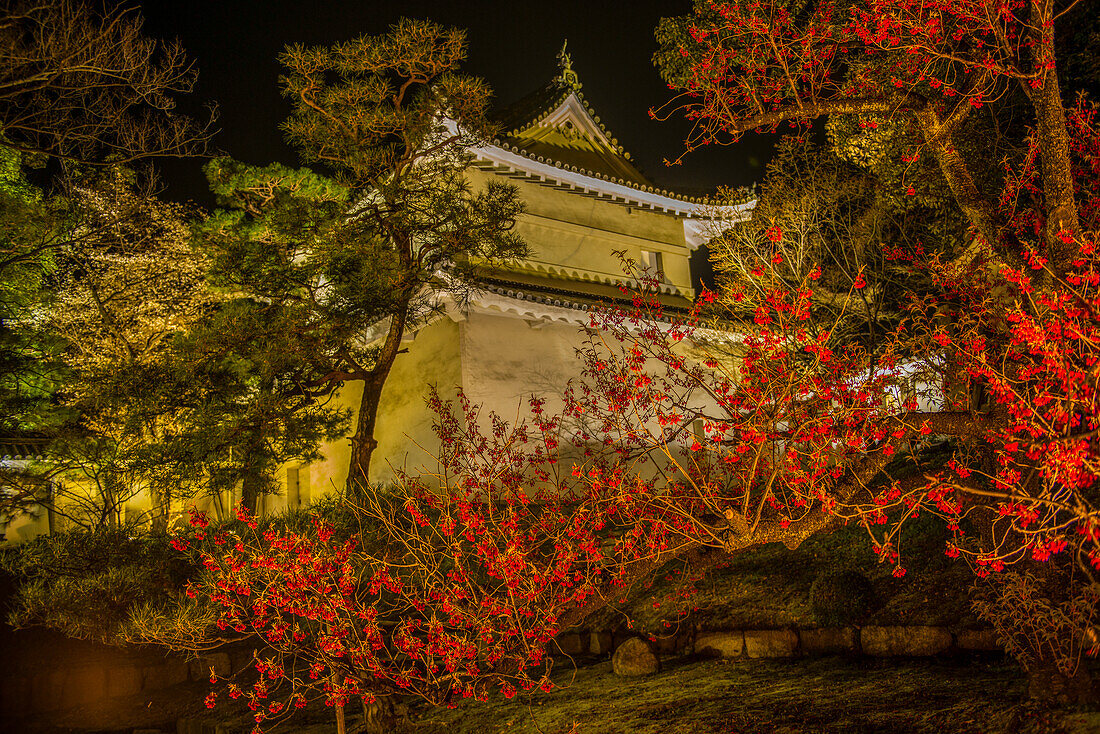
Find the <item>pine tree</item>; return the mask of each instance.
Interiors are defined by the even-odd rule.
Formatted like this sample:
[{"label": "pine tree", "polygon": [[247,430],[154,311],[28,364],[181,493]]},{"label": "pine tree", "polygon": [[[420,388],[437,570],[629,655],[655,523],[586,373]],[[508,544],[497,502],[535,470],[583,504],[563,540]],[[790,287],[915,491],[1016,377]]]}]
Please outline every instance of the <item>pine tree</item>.
[{"label": "pine tree", "polygon": [[490,93],[484,81],[456,72],[465,55],[465,33],[424,21],[402,20],[385,35],[367,36],[329,47],[289,46],[279,59],[287,71],[281,82],[293,111],[283,130],[307,163],[321,164],[332,176],[278,166],[250,167],[227,160],[214,161],[206,171],[224,209],[207,233],[221,284],[278,306],[300,334],[297,350],[309,360],[310,374],[300,374],[300,389],[313,394],[332,392],[351,381],[362,381],[347,484],[353,490],[366,484],[373,449],[376,416],[383,385],[399,352],[402,335],[437,312],[444,291],[460,298],[476,263],[521,256],[526,250],[512,228],[522,207],[513,188],[495,182],[473,192],[465,176],[469,148],[491,131],[485,115]]}]

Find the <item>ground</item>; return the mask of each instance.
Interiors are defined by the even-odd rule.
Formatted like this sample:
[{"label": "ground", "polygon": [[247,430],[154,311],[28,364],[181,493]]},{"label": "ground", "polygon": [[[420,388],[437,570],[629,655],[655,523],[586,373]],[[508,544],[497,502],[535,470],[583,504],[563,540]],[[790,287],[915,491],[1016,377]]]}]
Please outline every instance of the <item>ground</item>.
[{"label": "ground", "polygon": [[[610,661],[600,660],[575,670],[561,665],[555,677],[562,689],[527,700],[493,697],[487,704],[467,703],[454,710],[417,708],[394,734],[652,734],[803,734],[808,732],[926,734],[1086,734],[1100,730],[1100,712],[1075,709],[1048,712],[1025,703],[1026,681],[1018,667],[998,654],[923,660],[885,660],[839,657],[787,660],[722,660],[686,657],[666,661],[663,672],[641,679],[621,679],[612,674]],[[130,734],[136,726],[158,728],[166,734],[176,731],[175,718],[190,717],[223,724],[226,734],[249,731],[247,720],[220,707],[211,713],[201,706],[204,684],[190,684],[167,689],[150,700],[116,700],[55,715],[52,726],[29,720],[1,730],[31,734]],[[319,707],[307,711],[304,719],[269,730],[289,734],[333,734],[332,710]],[[357,717],[352,706],[348,718],[354,733]]]},{"label": "ground", "polygon": [[[917,660],[836,657],[786,660],[665,659],[662,673],[643,679],[615,678],[605,657],[583,660],[578,670],[561,664],[555,677],[562,689],[524,702],[494,696],[488,704],[465,705],[454,711],[417,709],[398,734],[476,734],[497,732],[568,733],[576,723],[576,733],[684,734],[689,733],[754,734],[821,732],[884,732],[945,734],[959,732],[1075,734],[1100,731],[1100,711],[1043,712],[1026,704],[1026,678],[1018,666],[1001,654]],[[837,569],[858,570],[869,578],[876,592],[864,624],[929,624],[961,629],[979,625],[969,606],[970,570],[945,556],[942,524],[927,517],[913,526],[904,541],[906,577],[894,578],[890,566],[878,564],[863,531],[854,527],[813,537],[793,552],[774,544],[741,555],[695,584],[697,591],[684,599],[675,563],[617,609],[603,610],[587,623],[594,629],[620,628],[631,618],[637,630],[659,635],[675,631],[663,623],[682,614],[701,629],[779,628],[816,625],[809,603],[809,588],[820,573]],[[246,714],[219,707],[211,713],[201,703],[210,686],[201,683],[170,688],[147,698],[117,699],[52,715],[49,721],[0,722],[0,733],[53,734],[132,733],[135,727],[175,732],[179,717],[223,722],[226,734],[249,731]],[[332,734],[333,710],[318,706],[306,710],[303,717],[271,731],[292,734]],[[57,655],[37,656],[39,664],[56,665]],[[348,712],[352,725],[357,721],[353,706]]]},{"label": "ground", "polygon": [[836,657],[782,661],[683,659],[670,662],[660,674],[640,679],[615,678],[607,661],[560,675],[567,688],[528,702],[498,699],[453,710],[428,712],[401,728],[400,734],[553,733],[574,731],[578,734],[690,734],[711,732],[725,734],[767,734],[821,732],[917,734],[1019,732],[1083,734],[1100,730],[1100,713],[1079,711],[1041,712],[1022,703],[1027,685],[1018,667],[997,655],[937,660],[876,660]]}]

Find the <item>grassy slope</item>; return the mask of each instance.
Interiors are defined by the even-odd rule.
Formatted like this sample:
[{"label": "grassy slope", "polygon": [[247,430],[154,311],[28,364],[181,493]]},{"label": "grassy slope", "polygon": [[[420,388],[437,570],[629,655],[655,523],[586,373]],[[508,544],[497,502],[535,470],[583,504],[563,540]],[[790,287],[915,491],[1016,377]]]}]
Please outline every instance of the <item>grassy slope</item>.
[{"label": "grassy slope", "polygon": [[[702,628],[717,629],[807,627],[817,626],[809,604],[809,590],[815,579],[825,571],[850,569],[864,573],[874,585],[875,602],[865,624],[894,625],[939,625],[957,628],[980,626],[969,605],[969,591],[975,577],[965,564],[945,557],[945,541],[949,536],[942,521],[926,515],[908,523],[898,545],[906,575],[895,579],[892,565],[878,563],[866,531],[854,525],[814,536],[792,551],[779,544],[760,547],[731,558],[726,567],[717,569],[695,584],[695,592],[686,596],[681,580],[688,570],[673,562],[653,577],[650,586],[637,588],[624,604],[597,612],[584,626],[593,629],[613,629],[623,627],[632,618],[635,628],[653,634],[669,634],[677,625],[664,625],[682,617]],[[910,458],[901,457],[888,467],[890,474],[898,479],[939,466],[950,456],[948,447],[936,447],[923,457],[924,465],[918,470]],[[885,482],[885,474],[876,479]]]},{"label": "grassy slope", "polygon": [[943,526],[933,519],[923,519],[906,534],[902,547],[906,576],[894,579],[891,566],[879,564],[864,530],[851,527],[815,536],[793,551],[777,544],[762,547],[732,558],[726,567],[712,572],[695,584],[696,593],[683,597],[679,565],[672,563],[656,576],[651,588],[644,588],[626,604],[596,613],[585,625],[593,629],[622,627],[629,617],[637,628],[650,633],[668,633],[664,623],[683,614],[701,628],[718,629],[804,627],[816,626],[809,600],[810,587],[821,572],[838,569],[853,569],[868,575],[875,589],[875,602],[866,624],[942,625],[957,628],[977,626],[977,621],[969,607],[968,592],[974,576],[964,564],[945,558]]},{"label": "grassy slope", "polygon": [[1080,733],[1100,731],[1100,714],[1045,714],[1047,726],[1039,725],[1036,712],[1018,704],[1025,694],[1025,682],[1017,666],[1000,662],[909,661],[886,663],[840,658],[787,661],[748,660],[744,661],[678,660],[660,674],[640,679],[617,679],[606,662],[575,671],[561,671],[556,678],[566,688],[525,701],[506,701],[498,696],[483,704],[469,703],[453,711],[433,710],[399,729],[400,734],[564,733],[576,726],[576,734],[681,734],[715,732],[734,734],[825,732],[849,733],[894,732],[899,734],[1028,731]]}]

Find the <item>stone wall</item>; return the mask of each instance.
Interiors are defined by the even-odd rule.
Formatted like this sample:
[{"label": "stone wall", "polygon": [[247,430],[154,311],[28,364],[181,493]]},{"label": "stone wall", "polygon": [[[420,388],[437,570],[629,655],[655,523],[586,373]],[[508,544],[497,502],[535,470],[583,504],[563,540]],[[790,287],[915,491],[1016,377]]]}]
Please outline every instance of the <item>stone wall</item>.
[{"label": "stone wall", "polygon": [[[749,630],[685,630],[668,636],[651,638],[658,652],[665,655],[698,654],[727,658],[774,658],[838,654],[865,655],[875,657],[917,657],[956,653],[1001,651],[992,629],[962,630],[928,626],[864,626],[834,628]],[[551,654],[575,657],[609,654],[628,638],[637,636],[633,632],[581,631],[561,634],[550,648]]]},{"label": "stone wall", "polygon": [[[210,653],[200,660],[188,660],[180,656],[170,656],[155,648],[127,649],[69,639],[57,633],[44,630],[13,631],[5,627],[0,634],[0,656],[5,664],[0,667],[0,721],[10,721],[47,712],[100,702],[106,699],[144,694],[186,682],[206,680],[212,667],[222,675],[230,673],[231,661],[227,652]],[[233,664],[239,667],[244,661],[234,659]]]},{"label": "stone wall", "polygon": [[[71,640],[58,635],[40,631],[20,634],[19,644],[11,645],[12,637],[5,635],[5,665],[0,668],[0,719],[5,720],[163,689],[181,683],[207,680],[211,667],[221,676],[248,662],[231,658],[227,652],[211,653],[198,660],[188,660],[156,650],[127,650]],[[860,654],[877,657],[918,656],[1000,650],[992,630],[960,630],[923,626],[896,627],[868,626],[835,628],[760,630],[688,630],[652,640],[660,655],[699,654],[727,658],[774,658],[837,654]],[[559,636],[549,652],[572,657],[608,656],[627,639],[637,636],[632,631],[570,631]]]}]

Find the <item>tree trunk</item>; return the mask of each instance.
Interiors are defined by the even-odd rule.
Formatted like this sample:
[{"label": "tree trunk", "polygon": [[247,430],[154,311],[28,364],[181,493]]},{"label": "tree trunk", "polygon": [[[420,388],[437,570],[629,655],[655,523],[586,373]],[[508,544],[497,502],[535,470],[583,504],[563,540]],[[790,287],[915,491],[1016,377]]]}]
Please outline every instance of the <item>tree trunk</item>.
[{"label": "tree trunk", "polygon": [[1055,62],[1054,5],[1051,0],[1031,0],[1030,21],[1032,42],[1030,49],[1034,69],[1041,74],[1039,88],[1032,90],[1028,84],[1023,88],[1030,96],[1035,110],[1046,216],[1044,236],[1048,247],[1048,256],[1055,275],[1062,276],[1070,269],[1076,244],[1063,242],[1059,233],[1066,232],[1076,238],[1080,236],[1081,228],[1077,211],[1070,153],[1070,142]]},{"label": "tree trunk", "polygon": [[377,444],[374,436],[380,399],[385,382],[400,350],[400,346],[407,318],[408,301],[392,315],[388,332],[375,366],[364,380],[363,390],[358,411],[356,431],[352,438],[352,446],[346,483],[347,492],[352,496],[368,485],[370,461]]},{"label": "tree trunk", "polygon": [[151,526],[154,531],[163,532],[167,530],[170,511],[170,498],[166,489],[160,488],[150,487],[149,491],[151,502],[152,515]]},{"label": "tree trunk", "polygon": [[105,475],[102,492],[102,508],[100,524],[110,528],[114,528],[118,526],[116,508],[117,498],[117,480],[116,476],[112,471]]},{"label": "tree trunk", "polygon": [[[246,430],[244,445],[240,447],[242,454],[242,503],[254,517],[260,509],[260,497],[268,487],[268,472],[271,468],[266,446],[265,428],[263,422],[253,422]],[[259,407],[272,403],[272,394],[274,387],[274,378],[265,372],[261,378],[256,403]]]},{"label": "tree trunk", "polygon": [[373,703],[367,703],[366,700],[362,700],[364,715],[363,721],[359,729],[360,734],[386,734],[394,730],[396,724],[396,720],[391,699],[387,698],[377,698]]},{"label": "tree trunk", "polygon": [[379,379],[365,380],[362,395],[357,413],[356,431],[352,438],[352,446],[346,485],[349,494],[353,495],[366,486],[369,480],[369,469],[372,455],[377,445],[374,435],[380,398],[384,384],[385,374]]},{"label": "tree trunk", "polygon": [[57,527],[55,505],[56,499],[59,493],[59,484],[51,480],[47,485],[47,497],[48,501],[47,508],[47,520],[48,534],[52,536],[57,532]]},{"label": "tree trunk", "polygon": [[996,248],[999,244],[1000,224],[997,213],[990,201],[980,194],[969,167],[955,146],[951,131],[944,129],[939,114],[930,104],[914,112],[923,134],[958,205],[974,229],[991,247]]},{"label": "tree trunk", "polygon": [[[345,706],[337,701],[334,705],[334,709],[336,717],[337,730],[337,734],[347,734],[347,730],[345,712]],[[339,675],[333,670],[328,677],[332,686],[332,694],[336,695],[339,684]]]},{"label": "tree trunk", "polygon": [[242,480],[242,503],[246,508],[250,514],[255,515],[257,509],[258,499],[264,484],[264,477],[257,472],[251,470],[244,473]]}]

